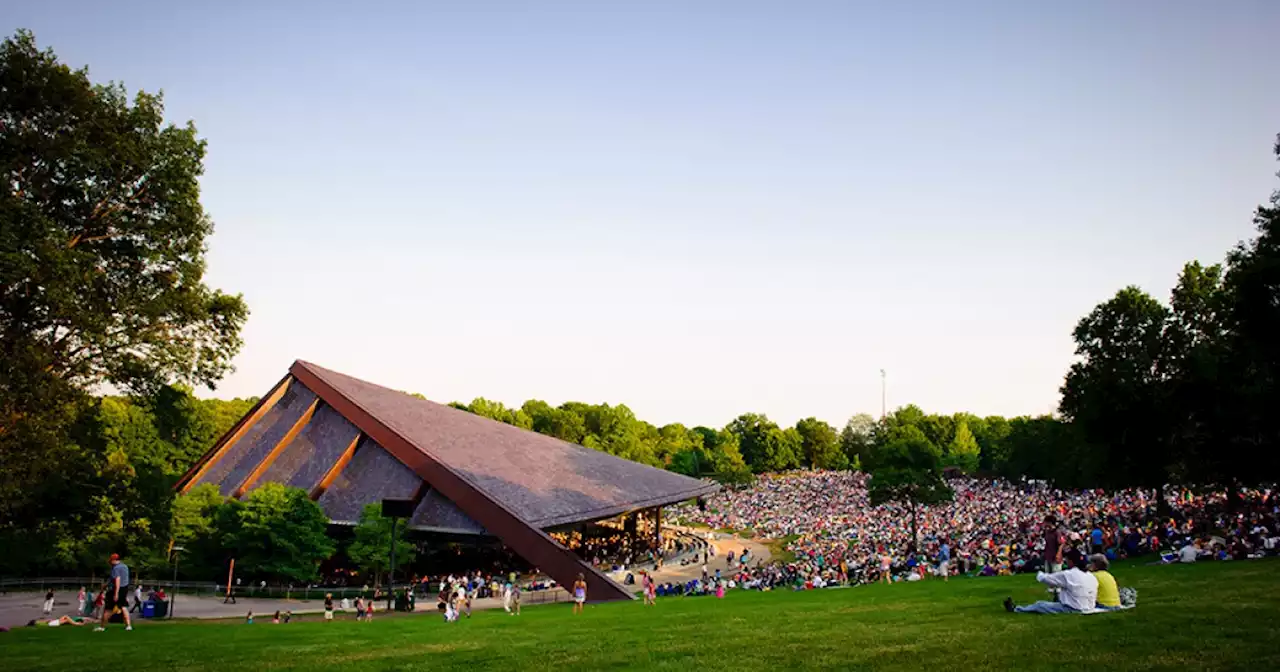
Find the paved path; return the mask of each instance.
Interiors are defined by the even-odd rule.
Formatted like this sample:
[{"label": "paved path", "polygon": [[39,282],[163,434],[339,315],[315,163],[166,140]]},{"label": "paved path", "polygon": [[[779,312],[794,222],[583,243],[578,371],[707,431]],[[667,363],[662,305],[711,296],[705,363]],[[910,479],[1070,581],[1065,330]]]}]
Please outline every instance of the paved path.
[{"label": "paved path", "polygon": [[[221,597],[178,595],[175,615],[180,618],[218,619],[243,617],[251,609],[257,618],[268,618],[277,610],[292,610],[295,615],[317,614],[323,611],[323,598],[291,599],[238,598],[237,604],[224,604]],[[758,560],[768,562],[771,556],[768,547],[758,542],[702,530],[685,530],[706,539],[717,551],[708,564],[708,570],[713,573],[717,568],[727,572],[725,561],[728,551],[740,555],[744,548],[750,551],[752,565]],[[0,594],[0,625],[11,628],[25,625],[29,620],[42,618],[43,592]],[[677,560],[652,573],[658,583],[690,581],[701,576],[701,560],[682,566]],[[527,591],[523,593],[522,607],[556,601],[565,602],[569,598],[563,589],[551,591]],[[52,617],[72,614],[76,609],[75,592],[61,591],[55,595],[55,607]],[[500,597],[474,600],[473,610],[502,608]],[[420,599],[415,606],[418,613],[436,612],[435,598]],[[340,614],[338,618],[355,618],[353,613]],[[614,578],[620,581],[626,576],[615,572]],[[632,590],[639,593],[640,587],[638,579]]]},{"label": "paved path", "polygon": [[[717,568],[724,574],[729,572],[726,562],[729,551],[739,556],[744,549],[749,550],[750,564],[754,565],[758,560],[768,563],[771,558],[771,553],[768,547],[759,542],[734,536],[695,529],[677,528],[705,539],[716,549],[715,556],[707,563],[708,571],[712,575]],[[701,578],[701,558],[696,562],[682,566],[678,560],[665,563],[661,570],[653,571],[652,575],[657,583],[676,582],[686,582],[696,578]],[[638,578],[634,588],[637,593],[640,589]],[[613,574],[619,581],[625,577],[625,572],[620,576]]]}]

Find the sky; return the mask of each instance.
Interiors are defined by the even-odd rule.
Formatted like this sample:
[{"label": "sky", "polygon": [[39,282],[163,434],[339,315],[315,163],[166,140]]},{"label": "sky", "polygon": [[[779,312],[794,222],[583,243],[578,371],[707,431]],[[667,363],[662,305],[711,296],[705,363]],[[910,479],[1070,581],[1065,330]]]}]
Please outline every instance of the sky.
[{"label": "sky", "polygon": [[1215,262],[1253,231],[1250,214],[1278,185],[1272,146],[1280,125],[1280,4],[1273,0],[1078,2],[428,2],[66,2],[5,3],[0,29],[29,28],[64,61],[135,90],[163,90],[169,119],[194,122],[209,146],[201,200],[217,226],[208,252],[208,284],[244,296],[252,311],[233,373],[208,395],[263,395],[296,358],[444,402],[482,396],[515,405],[527,399],[625,403],[643,420],[721,426],[743,412],[759,412],[785,424],[812,415],[838,425],[854,413],[880,414],[883,368],[889,409],[912,402],[931,412],[1015,415],[1052,413],[1073,354],[1072,326],[1126,284],[1164,300],[1186,261]]}]

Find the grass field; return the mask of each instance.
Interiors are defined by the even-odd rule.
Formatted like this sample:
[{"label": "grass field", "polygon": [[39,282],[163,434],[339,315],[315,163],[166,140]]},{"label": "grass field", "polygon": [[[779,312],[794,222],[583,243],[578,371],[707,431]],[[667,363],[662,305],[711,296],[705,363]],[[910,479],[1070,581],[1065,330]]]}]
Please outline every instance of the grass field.
[{"label": "grass field", "polygon": [[518,618],[495,612],[479,613],[470,620],[448,625],[434,615],[386,618],[371,624],[307,622],[284,625],[183,621],[142,624],[129,634],[117,626],[103,634],[87,628],[21,628],[0,636],[0,660],[6,670],[399,670],[439,669],[586,670],[613,668],[695,670],[900,668],[917,670],[1022,669],[1280,669],[1280,560],[1159,567],[1121,565],[1113,570],[1122,584],[1139,588],[1139,608],[1126,612],[1085,616],[1007,615],[999,604],[1007,594],[1024,603],[1045,595],[1029,576],[958,580],[804,592],[732,593],[726,598],[669,598],[648,609],[637,603],[588,606],[585,614],[573,617],[567,604],[531,608]]}]

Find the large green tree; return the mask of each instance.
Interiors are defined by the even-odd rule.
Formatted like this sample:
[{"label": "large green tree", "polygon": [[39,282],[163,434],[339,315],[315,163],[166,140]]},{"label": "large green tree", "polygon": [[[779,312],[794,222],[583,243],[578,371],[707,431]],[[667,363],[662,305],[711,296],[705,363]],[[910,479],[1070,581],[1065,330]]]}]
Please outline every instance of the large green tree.
[{"label": "large green tree", "polygon": [[71,515],[57,535],[49,536],[48,506],[77,499],[79,483],[62,475],[101,469],[76,464],[86,449],[72,446],[71,426],[90,403],[87,392],[105,383],[123,391],[150,392],[171,381],[211,386],[229,370],[248,311],[243,300],[211,289],[204,284],[205,250],[212,226],[199,201],[199,182],[206,148],[193,127],[165,123],[161,97],[141,91],[131,97],[121,84],[92,84],[85,69],[74,70],[59,62],[51,50],[39,50],[32,34],[22,31],[0,43],[0,188],[0,547],[46,547],[64,543],[58,535],[85,536],[92,531]]},{"label": "large green tree", "polygon": [[217,512],[215,523],[223,540],[223,546],[237,559],[237,566],[271,578],[303,582],[317,579],[320,562],[332,555],[336,545],[326,534],[328,519],[318,505],[310,499],[306,491],[273,483],[265,483],[252,491],[244,501],[229,499]]},{"label": "large green tree", "polygon": [[864,413],[852,416],[841,431],[840,440],[842,449],[851,468],[860,469],[874,444],[877,427],[877,422],[871,415]]},{"label": "large green tree", "polygon": [[800,420],[795,428],[801,439],[801,453],[804,464],[813,468],[828,469],[847,469],[849,465],[847,457],[841,449],[840,441],[835,429],[830,424],[813,417]]},{"label": "large green tree", "polygon": [[[383,572],[390,570],[392,531],[393,519],[382,516],[381,503],[372,503],[364,506],[358,523],[354,531],[354,539],[347,550],[348,557],[361,569],[373,575],[376,586]],[[395,555],[397,567],[406,567],[416,558],[416,547],[405,539],[405,526],[400,524],[395,545]]]},{"label": "large green tree", "polygon": [[[1220,432],[1219,451],[1208,451],[1201,466],[1229,479],[1246,483],[1273,482],[1280,477],[1280,415],[1276,411],[1276,400],[1280,398],[1280,189],[1276,189],[1267,203],[1258,207],[1253,218],[1257,236],[1240,244],[1228,254],[1222,286],[1224,304],[1222,318],[1225,335],[1218,360],[1221,380],[1229,381],[1229,387],[1221,390],[1220,423],[1231,431]],[[1280,138],[1279,134],[1272,150],[1280,160]]]},{"label": "large green tree", "polygon": [[802,450],[802,438],[794,428],[783,429],[762,414],[747,413],[740,416],[730,423],[725,429],[737,437],[743,458],[747,465],[754,473],[775,472],[797,467],[800,463],[800,454]]},{"label": "large green tree", "polygon": [[887,502],[898,502],[907,506],[910,511],[913,541],[919,542],[917,512],[918,506],[941,503],[952,499],[954,494],[943,478],[942,452],[915,426],[907,425],[896,432],[892,438],[872,449],[865,465],[871,476],[867,491],[874,506]]},{"label": "large green tree", "polygon": [[1074,332],[1078,361],[1071,366],[1062,389],[1061,410],[1064,417],[1075,424],[1086,441],[1104,456],[1100,460],[1108,466],[1098,474],[1102,486],[1160,487],[1168,481],[1173,421],[1168,410],[1170,363],[1166,334],[1170,318],[1169,309],[1136,287],[1126,287],[1080,320]]},{"label": "large green tree", "polygon": [[946,465],[956,467],[967,473],[972,473],[977,470],[980,464],[980,448],[974,436],[966,422],[962,421],[955,425],[954,436],[947,450],[946,459]]}]

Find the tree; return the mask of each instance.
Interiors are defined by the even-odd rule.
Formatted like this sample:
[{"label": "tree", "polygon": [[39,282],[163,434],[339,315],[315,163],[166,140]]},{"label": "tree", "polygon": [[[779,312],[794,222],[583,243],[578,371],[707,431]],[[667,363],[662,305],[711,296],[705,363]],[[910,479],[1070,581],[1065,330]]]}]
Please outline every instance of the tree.
[{"label": "tree", "polygon": [[479,396],[468,405],[461,404],[457,402],[450,403],[453,407],[468,411],[474,414],[525,429],[532,429],[532,419],[524,410],[507,408],[503,403],[488,400]]},{"label": "tree", "polygon": [[980,448],[974,436],[970,431],[967,423],[962,421],[956,425],[954,437],[949,447],[947,455],[947,465],[959,468],[966,473],[972,473],[978,469],[980,462]]},{"label": "tree", "polygon": [[[382,572],[390,568],[390,555],[393,519],[382,516],[380,502],[364,505],[354,533],[355,539],[348,548],[347,555],[360,569],[373,574],[376,584]],[[402,528],[397,537],[395,547],[395,555],[398,566],[403,566],[412,563],[416,555],[416,548],[405,539]]]},{"label": "tree", "polygon": [[266,483],[250,492],[245,501],[229,500],[219,509],[215,519],[226,548],[233,552],[239,567],[273,577],[301,582],[317,579],[319,563],[333,554],[336,545],[326,535],[328,519],[318,505],[310,499],[306,491],[273,483]]},{"label": "tree", "polygon": [[[40,51],[31,33],[22,31],[0,44],[0,166],[5,177],[0,192],[0,500],[0,543],[26,546],[50,541],[40,536],[44,508],[64,492],[43,487],[76,467],[62,460],[78,453],[64,450],[71,425],[89,403],[88,391],[107,383],[122,391],[146,392],[173,381],[212,386],[228,371],[241,343],[239,334],[248,312],[243,299],[212,290],[204,284],[205,249],[212,226],[198,199],[205,147],[191,124],[181,127],[164,123],[162,98],[140,91],[131,99],[122,84],[92,85],[86,70],[75,71],[60,63],[51,50]],[[90,532],[73,521],[67,532],[78,537]]]},{"label": "tree", "polygon": [[212,484],[202,484],[175,498],[172,507],[171,535],[175,545],[183,547],[182,558],[183,572],[185,576],[209,579],[216,579],[225,565],[226,555],[216,523],[216,516],[226,500],[220,493],[218,487]]},{"label": "tree", "polygon": [[1079,361],[1072,365],[1062,388],[1061,412],[1066,419],[1077,425],[1085,441],[1103,454],[1099,485],[1127,487],[1160,487],[1167,481],[1172,447],[1170,428],[1175,425],[1168,412],[1169,391],[1168,378],[1170,364],[1166,334],[1170,316],[1167,308],[1135,287],[1128,287],[1081,319],[1074,332]]},{"label": "tree", "polygon": [[745,462],[754,473],[781,471],[798,466],[802,440],[800,436],[794,429],[783,430],[764,415],[749,413],[740,416],[727,426],[725,429],[736,436]]},{"label": "tree", "polygon": [[980,447],[980,468],[995,474],[1008,475],[1005,470],[1010,456],[1010,450],[1007,440],[1010,430],[1009,422],[1006,418],[999,416],[988,416],[977,423],[970,421],[968,425]]},{"label": "tree", "polygon": [[698,454],[699,475],[710,473],[719,482],[729,484],[741,484],[749,482],[753,477],[750,469],[746,464],[741,452],[737,436],[728,430],[720,430],[699,426],[692,431],[700,435],[703,448]]},{"label": "tree", "polygon": [[811,417],[800,420],[794,428],[801,438],[801,454],[805,465],[815,468],[826,469],[848,469],[848,461],[841,449],[839,439],[834,428],[826,422]]},{"label": "tree", "polygon": [[842,449],[851,468],[858,469],[862,467],[867,455],[874,444],[877,422],[868,414],[862,413],[853,416],[849,419],[841,433],[840,439]]},{"label": "tree", "polygon": [[934,504],[950,501],[955,495],[942,477],[942,452],[931,443],[917,427],[909,426],[900,431],[897,436],[886,444],[876,446],[870,454],[867,466],[871,476],[868,486],[868,492],[872,505],[878,505],[887,502],[902,502],[910,508],[913,541],[918,542],[917,506]]},{"label": "tree", "polygon": [[[1220,451],[1213,454],[1215,470],[1243,483],[1267,482],[1280,478],[1280,452],[1274,448],[1280,444],[1280,414],[1275,413],[1275,400],[1280,397],[1280,188],[1272,192],[1269,202],[1257,208],[1253,219],[1258,235],[1250,241],[1242,242],[1228,253],[1222,285],[1226,336],[1221,349],[1221,380],[1231,382],[1221,402],[1222,424],[1231,431],[1220,436]],[[1280,134],[1272,150],[1280,160]]]}]

